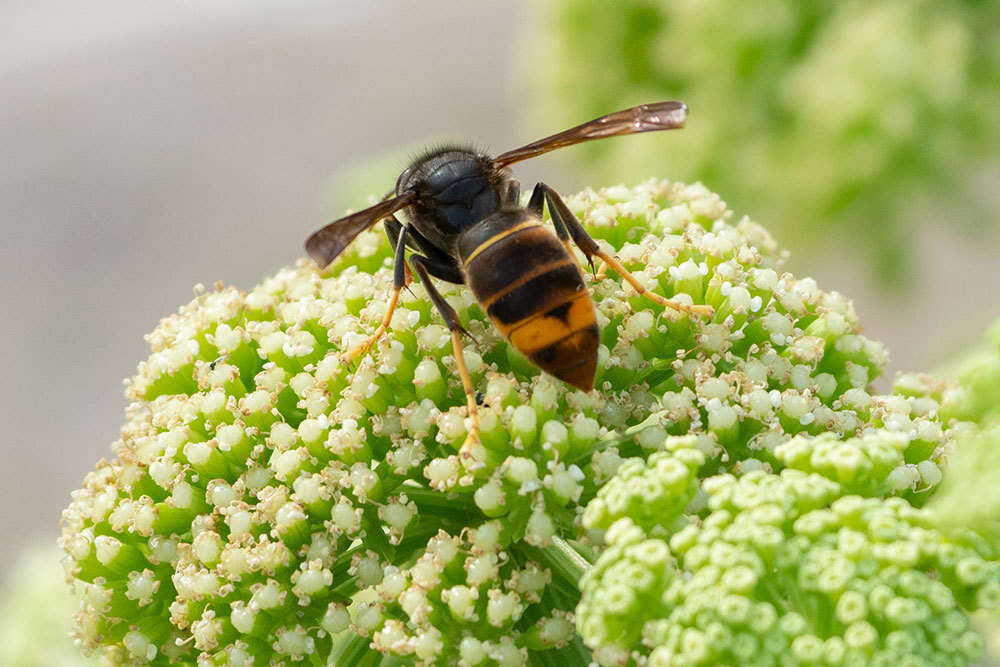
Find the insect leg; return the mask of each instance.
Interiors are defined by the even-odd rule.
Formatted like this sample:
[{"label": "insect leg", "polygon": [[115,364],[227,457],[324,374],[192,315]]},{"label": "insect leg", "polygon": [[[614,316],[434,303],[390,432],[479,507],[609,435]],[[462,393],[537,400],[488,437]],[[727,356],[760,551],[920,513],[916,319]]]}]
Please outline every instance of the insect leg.
[{"label": "insect leg", "polygon": [[422,235],[413,225],[407,227],[407,246],[427,259],[427,268],[432,275],[448,282],[459,284],[464,284],[464,278],[454,259],[445,251],[436,246]]},{"label": "insect leg", "polygon": [[[543,209],[547,193],[551,191],[545,183],[539,182],[534,186],[527,208],[541,219],[543,215]],[[550,202],[550,211],[557,236],[566,248],[571,257],[575,259],[575,255],[570,244],[570,235],[562,221],[557,219],[553,207]],[[594,269],[593,262],[590,255],[584,247],[577,243],[585,253],[592,270]]]},{"label": "insect leg", "polygon": [[[527,208],[537,216],[541,218],[543,214],[545,191],[548,187],[540,181],[534,186]],[[565,234],[565,229],[561,230],[557,228],[557,233]]]},{"label": "insect leg", "polygon": [[460,268],[450,259],[447,261],[439,261],[420,255],[412,255],[409,262],[416,268],[414,264],[414,260],[418,260],[422,264],[429,274],[444,281],[456,284],[464,284],[465,280]]},{"label": "insect leg", "polygon": [[520,183],[516,180],[512,179],[507,182],[507,189],[504,196],[504,203],[509,206],[516,207],[519,205],[520,193]]},{"label": "insect leg", "polygon": [[412,279],[405,261],[405,250],[408,227],[403,227],[394,217],[386,220],[385,225],[386,234],[395,245],[394,268],[394,286],[382,321],[376,331],[358,345],[340,355],[341,362],[348,363],[362,355],[386,332],[390,323],[399,298],[400,293]]},{"label": "insect leg", "polygon": [[547,204],[558,235],[563,239],[566,233],[583,252],[593,268],[593,257],[599,257],[607,267],[612,269],[628,282],[642,295],[661,305],[681,311],[708,317],[714,315],[714,309],[707,305],[692,305],[668,299],[646,289],[638,281],[616,258],[603,251],[582,226],[559,195],[553,190],[543,183],[537,183],[535,192],[541,191]]},{"label": "insect leg", "polygon": [[403,228],[403,226],[394,215],[392,215],[384,219],[383,223],[385,232],[390,244],[393,249],[397,248]]},{"label": "insect leg", "polygon": [[[421,255],[412,255],[409,261],[418,275],[434,305],[444,320],[451,333],[454,355],[466,398],[468,415],[471,423],[466,438],[459,451],[460,458],[466,459],[472,456],[472,449],[479,441],[479,425],[477,405],[474,388],[464,360],[461,334],[467,333],[460,323],[457,313],[436,289],[430,279],[430,263]],[[444,267],[434,267],[440,269]]]}]

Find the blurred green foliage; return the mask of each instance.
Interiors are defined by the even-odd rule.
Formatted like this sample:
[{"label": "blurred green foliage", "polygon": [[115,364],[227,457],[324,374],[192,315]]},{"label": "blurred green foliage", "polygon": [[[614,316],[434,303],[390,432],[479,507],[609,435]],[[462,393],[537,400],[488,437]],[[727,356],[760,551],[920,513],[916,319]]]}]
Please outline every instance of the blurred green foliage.
[{"label": "blurred green foliage", "polygon": [[[938,509],[956,522],[973,522],[982,524],[984,519],[993,521],[993,536],[999,534],[997,529],[1000,480],[1000,370],[1000,320],[996,320],[989,328],[981,343],[963,354],[939,372],[943,376],[957,380],[958,385],[949,402],[960,408],[959,418],[974,420],[983,428],[983,434],[956,452],[951,461],[951,467],[955,474],[947,478]],[[989,655],[982,663],[983,667],[1000,667],[1000,613],[981,612],[973,617],[978,628],[986,636]]]},{"label": "blurred green foliage", "polygon": [[965,412],[960,417],[975,421],[985,427],[993,426],[1000,429],[1000,318],[989,327],[981,344],[967,351],[943,370],[943,374],[956,378],[960,386],[956,402],[960,402]]},{"label": "blurred green foliage", "polygon": [[985,203],[969,188],[970,176],[998,151],[1000,128],[1000,2],[892,0],[884,2],[668,0],[537,0],[532,8],[525,70],[531,81],[535,128],[552,132],[629,105],[664,99],[682,99],[692,111],[684,131],[593,143],[561,156],[577,161],[597,183],[633,182],[653,176],[702,181],[716,191],[725,192],[735,210],[750,210],[777,225],[778,238],[796,248],[848,239],[867,254],[883,283],[901,285],[911,267],[917,202],[949,207],[945,218],[961,223],[964,234],[983,226]]},{"label": "blurred green foliage", "polygon": [[84,656],[69,635],[73,625],[73,613],[79,608],[79,601],[73,598],[60,561],[64,554],[53,545],[43,548],[37,547],[24,550],[7,571],[0,600],[0,665],[15,667],[96,667],[102,663],[99,658]]}]

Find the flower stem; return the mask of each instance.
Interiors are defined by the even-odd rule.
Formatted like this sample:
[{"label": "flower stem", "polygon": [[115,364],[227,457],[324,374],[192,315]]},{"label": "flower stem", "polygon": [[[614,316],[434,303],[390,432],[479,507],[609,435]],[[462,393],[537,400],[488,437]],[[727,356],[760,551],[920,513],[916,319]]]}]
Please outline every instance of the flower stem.
[{"label": "flower stem", "polygon": [[553,574],[570,584],[578,591],[580,578],[590,569],[591,564],[567,542],[558,536],[553,536],[549,545],[540,548],[527,545],[519,545],[519,549],[526,555],[552,570]]},{"label": "flower stem", "polygon": [[421,514],[432,514],[436,516],[458,519],[463,523],[467,522],[471,512],[474,515],[480,513],[479,509],[468,498],[452,494],[445,494],[435,490],[412,486],[400,486],[399,491],[405,493],[408,499],[416,503]]},{"label": "flower stem", "polygon": [[533,651],[529,653],[528,664],[534,667],[560,667],[566,665],[587,665],[593,663],[593,655],[583,644],[579,636],[575,636],[572,640],[561,648],[544,651]]},{"label": "flower stem", "polygon": [[328,664],[361,665],[378,664],[378,660],[372,662],[372,658],[376,657],[380,660],[382,656],[369,648],[371,639],[347,631],[336,639],[333,644]]}]

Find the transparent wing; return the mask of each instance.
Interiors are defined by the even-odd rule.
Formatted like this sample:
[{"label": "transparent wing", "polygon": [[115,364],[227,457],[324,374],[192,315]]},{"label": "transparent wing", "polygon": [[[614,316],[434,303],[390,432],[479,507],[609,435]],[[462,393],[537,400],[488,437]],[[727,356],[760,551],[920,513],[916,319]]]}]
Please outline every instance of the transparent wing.
[{"label": "transparent wing", "polygon": [[609,114],[502,154],[494,159],[494,164],[499,168],[546,153],[553,150],[591,140],[629,134],[683,128],[687,115],[687,108],[684,103],[677,101],[665,101],[641,105]]},{"label": "transparent wing", "polygon": [[415,197],[411,191],[402,195],[388,199],[362,210],[334,221],[312,234],[305,243],[305,248],[310,257],[322,268],[328,265],[363,231],[384,218],[412,203]]}]

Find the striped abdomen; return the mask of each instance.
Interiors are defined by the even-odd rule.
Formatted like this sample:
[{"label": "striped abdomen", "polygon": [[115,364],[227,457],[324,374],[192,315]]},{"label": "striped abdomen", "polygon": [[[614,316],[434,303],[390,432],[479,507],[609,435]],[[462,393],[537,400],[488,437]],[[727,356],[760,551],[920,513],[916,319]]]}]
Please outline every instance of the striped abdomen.
[{"label": "striped abdomen", "polygon": [[574,259],[556,236],[525,209],[497,212],[459,235],[457,249],[467,284],[501,333],[536,365],[560,379],[585,391],[592,389],[596,366],[599,335],[593,303]]}]

